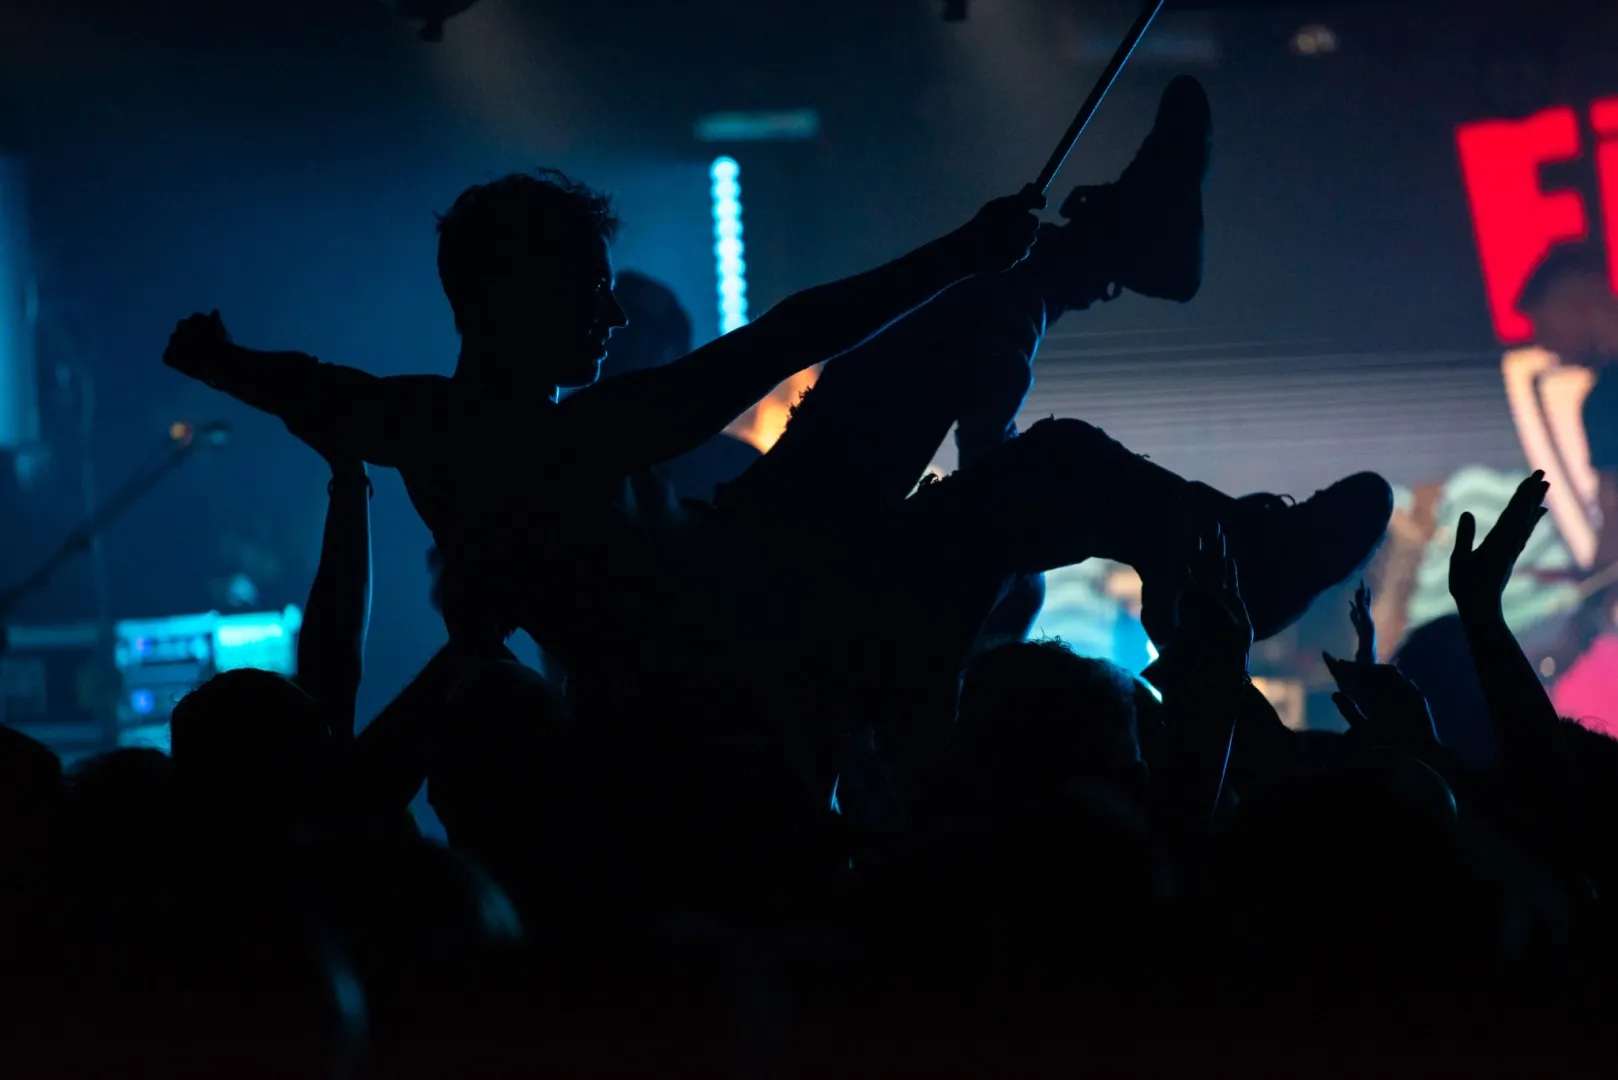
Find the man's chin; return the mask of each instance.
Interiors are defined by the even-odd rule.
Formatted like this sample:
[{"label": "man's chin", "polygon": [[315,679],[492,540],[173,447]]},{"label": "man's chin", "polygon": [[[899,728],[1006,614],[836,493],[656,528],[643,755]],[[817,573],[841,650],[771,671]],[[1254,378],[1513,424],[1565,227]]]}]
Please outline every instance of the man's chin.
[{"label": "man's chin", "polygon": [[602,363],[605,357],[604,350],[600,355],[584,363],[565,373],[559,380],[559,385],[565,388],[575,389],[590,385],[597,381],[601,375]]}]

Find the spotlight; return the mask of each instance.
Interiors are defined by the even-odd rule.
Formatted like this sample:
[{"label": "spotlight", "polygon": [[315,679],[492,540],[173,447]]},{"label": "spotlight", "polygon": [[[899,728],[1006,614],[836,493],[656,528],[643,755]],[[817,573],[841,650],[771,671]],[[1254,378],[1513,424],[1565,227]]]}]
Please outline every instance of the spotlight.
[{"label": "spotlight", "polygon": [[1309,57],[1325,55],[1336,52],[1338,43],[1335,33],[1325,25],[1311,24],[1300,28],[1290,41],[1289,46],[1294,55]]},{"label": "spotlight", "polygon": [[384,5],[401,17],[420,21],[422,25],[420,31],[420,39],[428,42],[441,42],[444,38],[444,24],[448,19],[469,9],[478,0],[383,0]]}]

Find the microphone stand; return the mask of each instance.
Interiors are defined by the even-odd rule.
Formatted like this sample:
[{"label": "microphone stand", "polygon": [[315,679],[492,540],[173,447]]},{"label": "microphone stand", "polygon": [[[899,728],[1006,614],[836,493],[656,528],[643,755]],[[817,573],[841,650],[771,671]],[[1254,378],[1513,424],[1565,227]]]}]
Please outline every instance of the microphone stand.
[{"label": "microphone stand", "polygon": [[1124,66],[1164,5],[1164,0],[1144,0],[1139,14],[1100,76],[1030,189],[1044,195]]},{"label": "microphone stand", "polygon": [[0,656],[6,651],[6,619],[20,602],[40,589],[72,558],[90,550],[95,539],[114,521],[153,490],[165,477],[179,468],[196,450],[198,432],[187,424],[180,435],[171,439],[175,444],[162,462],[145,474],[138,473],[110,496],[71,531],[58,547],[18,584],[0,593]]}]

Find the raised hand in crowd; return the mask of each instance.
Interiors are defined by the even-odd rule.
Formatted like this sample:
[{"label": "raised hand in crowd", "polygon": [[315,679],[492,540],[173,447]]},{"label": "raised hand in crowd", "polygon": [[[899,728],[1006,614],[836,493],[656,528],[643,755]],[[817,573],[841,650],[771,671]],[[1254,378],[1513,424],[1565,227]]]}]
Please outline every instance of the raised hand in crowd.
[{"label": "raised hand in crowd", "polygon": [[1558,714],[1535,669],[1518,644],[1505,620],[1501,598],[1517,561],[1546,510],[1543,503],[1549,488],[1542,472],[1535,472],[1521,483],[1501,515],[1480,544],[1476,542],[1476,520],[1469,512],[1461,515],[1450,560],[1449,583],[1487,702],[1498,745],[1497,767],[1522,801],[1540,815],[1571,822],[1579,817],[1572,800],[1576,800],[1576,786]]},{"label": "raised hand in crowd", "polygon": [[1492,616],[1499,613],[1503,594],[1517,561],[1538,524],[1549,511],[1543,504],[1550,487],[1542,471],[1536,471],[1519,485],[1499,519],[1482,541],[1474,546],[1477,524],[1471,512],[1463,513],[1459,520],[1449,566],[1449,590],[1463,618],[1471,616]]},{"label": "raised hand in crowd", "polygon": [[1323,653],[1326,665],[1338,687],[1332,700],[1350,726],[1351,734],[1380,745],[1397,746],[1420,755],[1439,742],[1428,702],[1420,690],[1393,665],[1359,661],[1350,662]]},{"label": "raised hand in crowd", "polygon": [[1236,720],[1244,692],[1250,687],[1249,660],[1254,637],[1250,618],[1241,595],[1237,565],[1228,552],[1222,531],[1217,528],[1197,540],[1180,573],[1179,627],[1160,660],[1149,675],[1162,689],[1170,718],[1161,774],[1154,786],[1155,814],[1177,832],[1206,829],[1220,803]]},{"label": "raised hand in crowd", "polygon": [[1357,638],[1355,662],[1365,664],[1375,664],[1378,658],[1376,625],[1372,611],[1372,597],[1370,589],[1362,579],[1350,604],[1350,619]]}]

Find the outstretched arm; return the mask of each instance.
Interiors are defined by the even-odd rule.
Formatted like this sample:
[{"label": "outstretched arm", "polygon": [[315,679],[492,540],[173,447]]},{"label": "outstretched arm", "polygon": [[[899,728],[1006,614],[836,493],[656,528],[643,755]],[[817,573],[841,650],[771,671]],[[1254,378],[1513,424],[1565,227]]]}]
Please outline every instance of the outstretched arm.
[{"label": "outstretched arm", "polygon": [[429,396],[422,391],[433,381],[419,377],[378,377],[356,369],[323,363],[303,353],[254,351],[232,343],[217,311],[206,315],[194,314],[178,324],[163,358],[167,365],[284,421],[288,427],[327,456],[397,467],[407,450],[412,435],[428,422]]},{"label": "outstretched arm", "polygon": [[1516,641],[1505,620],[1501,598],[1516,561],[1546,510],[1542,504],[1549,486],[1538,471],[1522,483],[1494,527],[1474,550],[1476,523],[1471,514],[1462,514],[1450,563],[1449,583],[1485,695],[1498,742],[1500,767],[1513,778],[1519,790],[1545,806],[1559,801],[1571,791],[1559,717],[1533,666]]},{"label": "outstretched arm", "polygon": [[357,696],[363,672],[363,657],[370,613],[372,580],[369,517],[370,482],[362,463],[356,460],[345,466],[334,462],[321,556],[309,597],[298,645],[298,680],[301,687],[328,709],[335,734],[344,739],[353,738]]},{"label": "outstretched arm", "polygon": [[1161,685],[1171,728],[1161,754],[1161,775],[1154,776],[1154,818],[1178,842],[1201,835],[1211,826],[1222,799],[1236,723],[1249,684],[1248,666],[1253,637],[1250,619],[1240,593],[1237,566],[1226,550],[1223,535],[1217,532],[1201,540],[1181,574],[1180,625],[1151,678]]},{"label": "outstretched arm", "polygon": [[707,442],[786,378],[853,349],[953,284],[975,274],[1005,270],[1025,257],[1036,235],[1038,223],[1032,212],[1044,203],[1036,193],[992,201],[968,225],[873,271],[794,294],[753,323],[732,332],[668,365],[608,379],[565,398],[559,409],[561,443],[607,475],[619,475],[670,460]]}]

